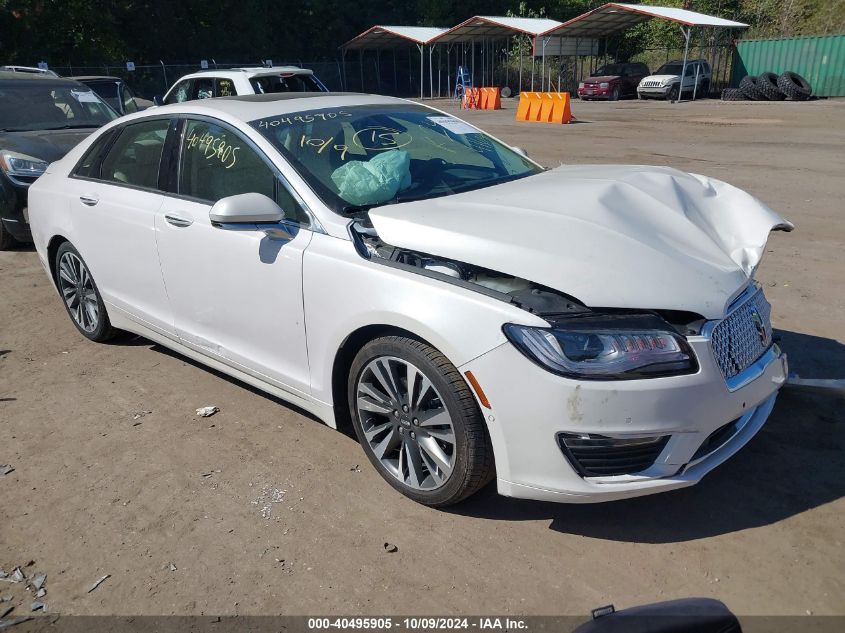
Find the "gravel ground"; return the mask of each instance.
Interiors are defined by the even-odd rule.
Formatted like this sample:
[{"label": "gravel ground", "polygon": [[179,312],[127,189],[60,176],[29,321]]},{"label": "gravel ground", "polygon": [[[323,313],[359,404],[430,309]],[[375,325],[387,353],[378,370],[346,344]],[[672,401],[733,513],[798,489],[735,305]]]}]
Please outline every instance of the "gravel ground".
[{"label": "gravel ground", "polygon": [[[69,614],[480,614],[579,614],[611,602],[619,606],[692,595],[719,597],[739,614],[845,614],[844,538],[845,534],[845,429],[841,400],[798,392],[783,392],[768,424],[747,448],[693,489],[597,506],[569,506],[507,500],[490,489],[450,511],[429,510],[398,495],[372,470],[355,441],[295,409],[141,339],[126,335],[107,345],[89,344],[72,327],[31,249],[0,253],[0,460],[15,470],[0,477],[0,568],[9,574],[19,564],[28,577],[45,572],[48,611]],[[773,234],[760,274],[794,371],[805,377],[845,377],[843,256],[845,168],[845,100],[804,103],[574,103],[575,125],[515,123],[512,101],[501,112],[472,112],[466,116],[549,166],[565,163],[631,163],[668,165],[726,180],[752,192],[796,224],[796,232]],[[10,595],[18,615],[28,611],[33,596],[20,584],[0,583],[0,597]],[[222,410],[211,418],[197,418],[195,408],[216,404]],[[111,576],[89,594],[88,589],[106,573]]]}]

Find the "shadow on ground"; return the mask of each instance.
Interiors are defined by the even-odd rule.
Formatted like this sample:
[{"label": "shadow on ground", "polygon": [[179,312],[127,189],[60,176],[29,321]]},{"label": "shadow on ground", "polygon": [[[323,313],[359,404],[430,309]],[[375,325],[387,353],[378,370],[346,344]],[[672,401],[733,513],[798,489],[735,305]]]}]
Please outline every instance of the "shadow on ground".
[{"label": "shadow on ground", "polygon": [[[492,484],[466,501],[445,511],[483,519],[513,521],[550,521],[550,530],[621,542],[666,543],[689,541],[775,523],[845,496],[845,461],[841,458],[845,443],[845,399],[788,389],[780,394],[770,419],[754,439],[735,456],[691,488],[629,500],[598,504],[557,504],[511,499],[499,496]],[[845,372],[845,346],[833,340],[793,332],[779,331],[782,346],[790,356],[792,370],[805,377],[842,377]],[[317,421],[310,413],[154,343],[152,349],[182,360]],[[149,344],[146,339],[126,336],[116,340],[128,345]]]}]

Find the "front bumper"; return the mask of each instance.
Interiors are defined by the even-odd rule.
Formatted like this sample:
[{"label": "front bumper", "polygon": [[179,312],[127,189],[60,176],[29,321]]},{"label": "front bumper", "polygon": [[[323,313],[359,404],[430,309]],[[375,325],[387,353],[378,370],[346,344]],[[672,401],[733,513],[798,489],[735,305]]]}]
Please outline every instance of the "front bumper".
[{"label": "front bumper", "polygon": [[646,87],[639,86],[637,89],[638,94],[643,97],[665,98],[669,93],[672,87],[672,84],[666,86]]},{"label": "front bumper", "polygon": [[596,86],[590,86],[592,87],[578,88],[577,94],[580,98],[588,100],[591,99],[609,99],[611,94],[611,89],[609,88],[604,89]]},{"label": "front bumper", "polygon": [[27,215],[28,187],[13,184],[3,175],[0,179],[0,220],[3,224],[3,228],[17,240],[23,242],[32,242],[32,237]]},{"label": "front bumper", "polygon": [[[557,376],[540,368],[507,343],[460,367],[461,372],[471,371],[489,399],[492,409],[483,408],[495,453],[498,491],[506,496],[571,503],[591,503],[639,496],[693,485],[745,445],[763,425],[772,410],[777,392],[788,376],[786,357],[775,345],[770,348],[765,366],[754,368],[756,377],[731,392],[715,361],[707,337],[691,337],[689,341],[699,360],[700,371],[692,375],[625,381],[576,381]],[[580,476],[557,442],[560,433],[627,439],[668,435],[668,441],[651,466],[634,474],[607,476]],[[728,435],[715,433],[733,422]],[[712,436],[719,441],[704,445]]]}]

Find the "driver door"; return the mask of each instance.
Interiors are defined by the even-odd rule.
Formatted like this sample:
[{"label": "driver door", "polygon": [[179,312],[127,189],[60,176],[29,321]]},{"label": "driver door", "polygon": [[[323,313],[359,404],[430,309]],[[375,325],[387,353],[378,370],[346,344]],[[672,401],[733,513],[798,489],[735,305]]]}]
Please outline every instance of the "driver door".
[{"label": "driver door", "polygon": [[[161,267],[177,333],[183,344],[214,359],[299,395],[310,393],[310,386],[302,296],[302,256],[312,237],[307,214],[272,164],[253,144],[229,126],[212,119],[187,119],[184,124],[175,192],[166,196],[156,220]],[[275,199],[285,213],[284,226],[288,237],[269,235],[254,225],[244,225],[237,229],[213,226],[208,217],[213,204],[221,198],[254,191]]]}]

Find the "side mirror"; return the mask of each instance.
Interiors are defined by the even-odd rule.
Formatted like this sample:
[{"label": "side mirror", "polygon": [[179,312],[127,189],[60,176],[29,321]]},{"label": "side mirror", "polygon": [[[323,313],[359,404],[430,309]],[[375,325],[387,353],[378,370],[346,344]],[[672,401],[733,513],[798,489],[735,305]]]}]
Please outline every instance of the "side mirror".
[{"label": "side mirror", "polygon": [[524,148],[513,146],[515,147],[511,147],[512,150],[525,158],[529,158],[528,153]]},{"label": "side mirror", "polygon": [[153,97],[153,102],[155,106],[160,106],[164,105],[164,96],[162,95],[157,95]]},{"label": "side mirror", "polygon": [[271,199],[263,194],[252,192],[222,198],[217,201],[208,212],[211,223],[225,225],[236,224],[279,223],[285,217],[282,209]]}]

